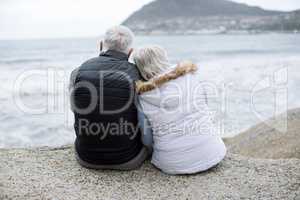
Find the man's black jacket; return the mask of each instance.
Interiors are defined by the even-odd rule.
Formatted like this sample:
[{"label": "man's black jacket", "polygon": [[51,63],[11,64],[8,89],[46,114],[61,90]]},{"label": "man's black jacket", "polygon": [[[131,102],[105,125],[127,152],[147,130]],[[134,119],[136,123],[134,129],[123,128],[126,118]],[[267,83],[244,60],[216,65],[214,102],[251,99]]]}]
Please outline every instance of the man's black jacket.
[{"label": "man's black jacket", "polygon": [[135,65],[128,62],[128,56],[123,53],[109,50],[98,57],[90,60],[81,65],[78,69],[73,72],[71,76],[72,82],[72,90],[71,97],[72,107],[75,117],[75,122],[74,126],[77,138],[76,137],[75,148],[80,158],[85,161],[92,164],[107,165],[111,165],[122,164],[131,160],[140,152],[142,145],[140,137],[140,133],[137,128],[138,119],[137,118],[137,110],[135,106],[135,101],[134,82],[140,79],[140,75]]}]

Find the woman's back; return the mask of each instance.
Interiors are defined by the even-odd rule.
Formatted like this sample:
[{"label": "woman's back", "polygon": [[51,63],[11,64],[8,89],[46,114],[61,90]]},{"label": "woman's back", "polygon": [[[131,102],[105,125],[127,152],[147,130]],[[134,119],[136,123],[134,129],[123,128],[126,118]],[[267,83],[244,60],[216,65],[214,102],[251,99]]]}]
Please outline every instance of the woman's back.
[{"label": "woman's back", "polygon": [[139,97],[142,108],[149,120],[153,129],[153,152],[152,163],[165,172],[171,174],[189,174],[207,170],[220,162],[224,157],[226,153],[226,148],[216,129],[211,120],[212,115],[208,108],[206,101],[207,101],[205,93],[196,72],[196,67],[190,63],[184,63],[173,70],[163,75],[158,78],[154,79],[154,84],[145,83],[139,84],[139,88],[142,93]]}]

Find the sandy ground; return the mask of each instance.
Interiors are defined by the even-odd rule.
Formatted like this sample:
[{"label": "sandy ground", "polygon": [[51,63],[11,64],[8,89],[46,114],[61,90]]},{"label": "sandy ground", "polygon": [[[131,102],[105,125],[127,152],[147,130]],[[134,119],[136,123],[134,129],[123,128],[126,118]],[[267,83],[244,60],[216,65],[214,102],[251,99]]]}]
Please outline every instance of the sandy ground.
[{"label": "sandy ground", "polygon": [[147,162],[139,170],[128,172],[87,170],[79,166],[74,158],[74,151],[70,146],[58,149],[12,150],[0,150],[0,199],[27,200],[79,200],[136,199],[210,199],[284,199],[300,199],[300,160],[296,159],[282,160],[268,160],[252,159],[233,154],[229,154],[227,157],[219,166],[208,172],[190,176],[169,176],[162,173]]},{"label": "sandy ground", "polygon": [[296,158],[300,159],[300,109],[289,110],[287,114],[280,115],[276,118],[271,119],[263,123],[257,125],[245,132],[233,138],[226,141],[227,145],[230,149],[231,152],[240,154],[244,156],[259,158],[278,159],[285,158]]}]

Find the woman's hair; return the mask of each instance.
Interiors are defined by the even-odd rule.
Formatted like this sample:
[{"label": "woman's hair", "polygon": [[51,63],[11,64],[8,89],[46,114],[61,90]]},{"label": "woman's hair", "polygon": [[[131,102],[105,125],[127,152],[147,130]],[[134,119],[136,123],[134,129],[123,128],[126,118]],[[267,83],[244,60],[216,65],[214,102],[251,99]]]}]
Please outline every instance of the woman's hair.
[{"label": "woman's hair", "polygon": [[170,65],[168,59],[166,50],[159,46],[148,46],[134,51],[133,55],[133,59],[139,70],[144,79],[149,80],[156,76],[161,74],[167,70]]}]

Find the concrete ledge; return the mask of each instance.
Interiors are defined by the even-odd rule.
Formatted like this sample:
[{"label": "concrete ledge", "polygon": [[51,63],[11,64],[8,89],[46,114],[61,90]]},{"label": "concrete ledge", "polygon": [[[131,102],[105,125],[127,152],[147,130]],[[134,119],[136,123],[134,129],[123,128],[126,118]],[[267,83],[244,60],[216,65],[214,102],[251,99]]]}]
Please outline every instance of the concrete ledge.
[{"label": "concrete ledge", "polygon": [[74,158],[74,153],[72,147],[65,147],[61,148],[51,149],[46,148],[27,150],[20,149],[10,150],[0,150],[0,199],[27,200],[73,200],[128,199],[132,200],[137,199],[236,199],[300,199],[300,160],[296,159],[282,160],[272,160],[252,159],[231,154],[216,168],[208,172],[190,176],[169,176],[162,173],[156,169],[148,162],[139,170],[129,172],[109,171],[98,171],[85,169],[79,166]]}]

